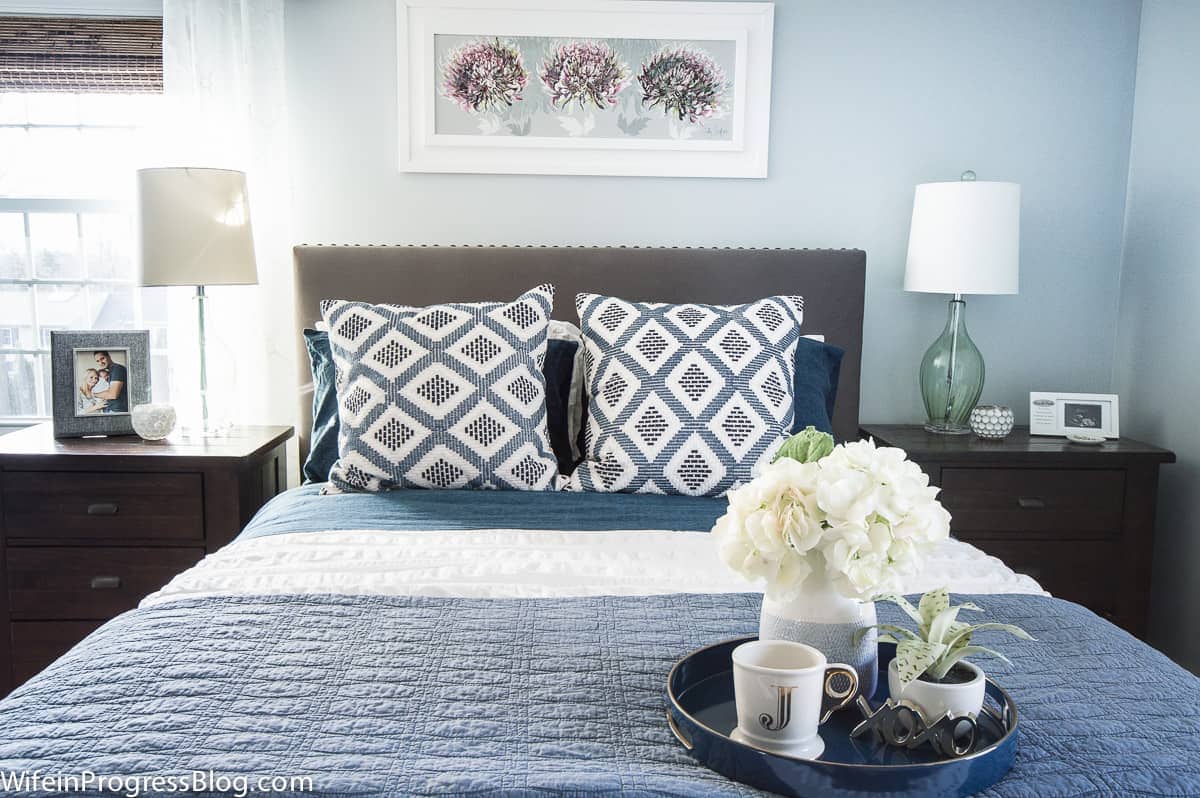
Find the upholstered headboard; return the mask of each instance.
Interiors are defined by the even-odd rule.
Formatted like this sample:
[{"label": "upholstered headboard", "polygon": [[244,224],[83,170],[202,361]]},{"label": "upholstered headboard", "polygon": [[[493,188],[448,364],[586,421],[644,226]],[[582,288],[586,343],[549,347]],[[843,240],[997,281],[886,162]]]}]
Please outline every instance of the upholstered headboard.
[{"label": "upholstered headboard", "polygon": [[[824,335],[826,341],[846,349],[833,424],[838,439],[857,438],[866,254],[860,250],[743,249],[586,247],[404,246],[301,245],[294,248],[297,332],[300,383],[309,384],[308,359],[300,331],[320,320],[319,301],[332,298],[421,306],[439,302],[511,299],[531,287],[548,281],[557,287],[554,317],[578,323],[573,302],[577,292],[605,293],[632,300],[734,304],[778,294],[801,294],[805,300],[803,332]],[[306,456],[312,420],[311,389],[300,391],[301,411],[300,441],[301,457]]]}]

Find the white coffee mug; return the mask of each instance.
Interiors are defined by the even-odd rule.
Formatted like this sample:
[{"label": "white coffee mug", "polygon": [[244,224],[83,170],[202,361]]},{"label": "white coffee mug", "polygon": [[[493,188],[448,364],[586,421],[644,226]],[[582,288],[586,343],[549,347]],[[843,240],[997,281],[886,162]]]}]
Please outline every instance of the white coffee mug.
[{"label": "white coffee mug", "polygon": [[833,712],[847,705],[857,691],[858,681],[855,669],[842,663],[829,664],[824,654],[812,646],[785,640],[756,640],[739,645],[732,653],[735,698],[738,726],[731,735],[733,739],[761,749],[796,757],[816,759],[824,752],[824,744],[817,729]]}]

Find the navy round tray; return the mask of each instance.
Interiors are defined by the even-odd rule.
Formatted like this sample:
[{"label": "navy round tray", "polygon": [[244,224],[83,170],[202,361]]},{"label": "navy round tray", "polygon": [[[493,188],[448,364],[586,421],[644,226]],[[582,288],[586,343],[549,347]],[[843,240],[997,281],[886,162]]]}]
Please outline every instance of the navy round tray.
[{"label": "navy round tray", "polygon": [[[927,744],[912,750],[885,745],[871,733],[852,739],[849,732],[864,718],[854,705],[835,714],[819,729],[826,748],[820,759],[808,760],[769,753],[735,741],[728,736],[736,725],[731,654],[735,647],[756,637],[743,637],[699,649],[676,663],[668,678],[668,723],[681,744],[702,764],[736,781],[788,796],[867,796],[885,793],[890,796],[966,796],[982,790],[998,781],[1011,768],[1017,745],[1017,712],[1008,694],[989,679],[986,686],[985,708],[978,721],[979,741],[976,752],[956,759],[941,759]],[[895,646],[881,646],[879,686],[870,704],[876,709],[888,696],[886,670]]]}]

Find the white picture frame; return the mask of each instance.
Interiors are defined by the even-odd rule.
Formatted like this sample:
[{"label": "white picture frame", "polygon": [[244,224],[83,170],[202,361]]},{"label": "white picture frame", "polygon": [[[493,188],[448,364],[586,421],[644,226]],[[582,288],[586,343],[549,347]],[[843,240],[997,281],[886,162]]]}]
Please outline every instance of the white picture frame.
[{"label": "white picture frame", "polygon": [[[768,2],[669,2],[626,0],[397,0],[399,139],[399,167],[404,172],[424,172],[758,178],[767,177],[774,5]],[[706,56],[707,48],[721,54],[708,61],[725,80],[712,108],[696,117],[682,117],[673,129],[668,104],[646,106],[651,97],[641,88],[650,58],[628,59],[621,48],[653,47],[654,42]],[[568,103],[561,107],[540,75],[553,45],[579,41],[597,41],[617,55],[629,82],[598,106]],[[478,94],[448,94],[450,63],[473,42],[493,40],[511,44],[520,57],[522,89],[503,103],[474,107]],[[615,107],[629,117],[615,121],[621,133],[613,132]],[[469,129],[459,114],[468,115],[479,130]]]},{"label": "white picture frame", "polygon": [[1112,394],[1030,392],[1030,435],[1066,436],[1072,434],[1084,434],[1101,436],[1108,439],[1119,439],[1119,396]]}]

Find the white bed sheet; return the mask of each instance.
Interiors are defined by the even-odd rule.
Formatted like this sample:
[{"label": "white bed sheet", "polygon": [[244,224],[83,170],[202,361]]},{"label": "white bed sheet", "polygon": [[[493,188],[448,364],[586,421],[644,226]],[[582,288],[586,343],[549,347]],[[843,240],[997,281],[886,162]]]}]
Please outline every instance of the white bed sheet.
[{"label": "white bed sheet", "polygon": [[[653,530],[629,531],[540,531],[497,529],[473,531],[393,531],[347,530],[284,534],[236,542],[209,556],[142,601],[143,607],[184,598],[224,595],[325,594],[507,598],[748,592],[762,589],[731,572],[719,560],[709,533]],[[919,575],[904,584],[904,593],[919,593],[944,585],[957,594],[1025,593],[1048,595],[1033,578],[1013,572],[1006,564],[966,543],[952,539],[940,544]]]}]

